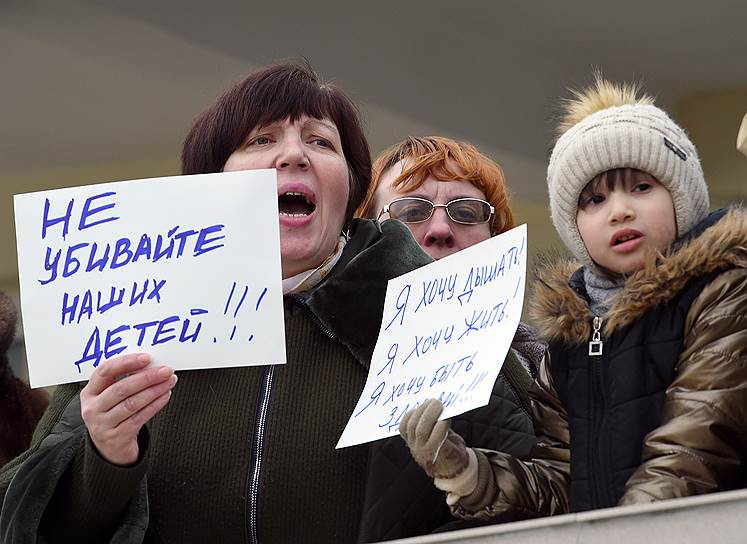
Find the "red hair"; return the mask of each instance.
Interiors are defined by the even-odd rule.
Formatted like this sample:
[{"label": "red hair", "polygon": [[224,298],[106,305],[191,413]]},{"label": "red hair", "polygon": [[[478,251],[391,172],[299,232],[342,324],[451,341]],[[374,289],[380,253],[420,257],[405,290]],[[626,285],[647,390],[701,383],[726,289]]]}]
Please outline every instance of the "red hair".
[{"label": "red hair", "polygon": [[384,151],[375,161],[372,168],[372,181],[363,203],[356,212],[356,216],[374,218],[378,215],[379,209],[373,209],[375,194],[385,172],[399,162],[407,160],[402,172],[393,183],[393,187],[404,192],[412,191],[420,187],[429,176],[441,181],[467,181],[484,193],[486,199],[496,210],[491,226],[491,234],[498,234],[515,226],[514,219],[509,203],[503,172],[499,165],[481,153],[471,144],[436,136],[429,137],[409,137]]}]

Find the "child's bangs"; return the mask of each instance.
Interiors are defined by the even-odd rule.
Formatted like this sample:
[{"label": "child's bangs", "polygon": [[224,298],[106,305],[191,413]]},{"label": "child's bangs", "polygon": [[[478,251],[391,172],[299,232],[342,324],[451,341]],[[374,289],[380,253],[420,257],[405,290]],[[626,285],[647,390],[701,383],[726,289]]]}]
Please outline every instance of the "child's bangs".
[{"label": "child's bangs", "polygon": [[582,202],[587,202],[593,195],[601,193],[610,193],[619,188],[627,190],[631,188],[634,184],[644,179],[656,179],[644,172],[633,168],[624,167],[612,169],[599,174],[589,181],[582,191],[578,200],[580,206]]}]

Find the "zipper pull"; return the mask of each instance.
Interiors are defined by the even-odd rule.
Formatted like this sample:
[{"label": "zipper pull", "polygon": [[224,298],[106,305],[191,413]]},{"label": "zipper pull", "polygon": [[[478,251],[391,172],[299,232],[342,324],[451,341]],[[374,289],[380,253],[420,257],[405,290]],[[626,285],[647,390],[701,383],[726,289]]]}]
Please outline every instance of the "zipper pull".
[{"label": "zipper pull", "polygon": [[601,333],[600,333],[602,322],[602,318],[595,316],[592,323],[593,329],[592,338],[588,346],[588,352],[589,356],[601,356],[603,352],[603,343],[601,340]]}]

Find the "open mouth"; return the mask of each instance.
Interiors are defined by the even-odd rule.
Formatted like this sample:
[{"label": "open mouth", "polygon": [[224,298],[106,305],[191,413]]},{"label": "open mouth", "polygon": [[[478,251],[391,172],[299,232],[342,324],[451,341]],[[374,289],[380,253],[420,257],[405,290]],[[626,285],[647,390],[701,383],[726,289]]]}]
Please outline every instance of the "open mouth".
[{"label": "open mouth", "polygon": [[643,233],[635,229],[626,228],[614,233],[610,240],[610,246],[617,251],[623,251],[623,252],[635,249],[643,238],[644,237]]},{"label": "open mouth", "polygon": [[614,240],[612,245],[615,246],[619,245],[634,239],[640,238],[640,235],[634,234],[629,234],[617,238]]},{"label": "open mouth", "polygon": [[280,214],[293,217],[299,217],[311,215],[314,211],[316,206],[301,192],[289,191],[278,195],[278,208]]}]

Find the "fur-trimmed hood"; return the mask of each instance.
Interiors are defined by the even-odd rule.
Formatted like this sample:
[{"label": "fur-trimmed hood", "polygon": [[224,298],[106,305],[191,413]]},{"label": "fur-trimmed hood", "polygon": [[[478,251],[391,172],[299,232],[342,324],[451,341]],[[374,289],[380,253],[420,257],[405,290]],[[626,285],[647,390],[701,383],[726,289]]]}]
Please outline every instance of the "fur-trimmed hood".
[{"label": "fur-trimmed hood", "polygon": [[[616,295],[610,310],[604,317],[604,334],[608,335],[638,319],[649,310],[670,300],[682,290],[689,280],[722,270],[747,267],[747,209],[735,207],[725,211],[715,212],[677,242],[666,255],[652,255],[645,267],[628,277],[622,291]],[[583,343],[591,337],[593,315],[586,300],[570,286],[569,279],[581,267],[577,262],[564,260],[536,271],[535,284],[529,307],[530,315],[541,338],[547,341],[559,341],[572,345]]]}]

